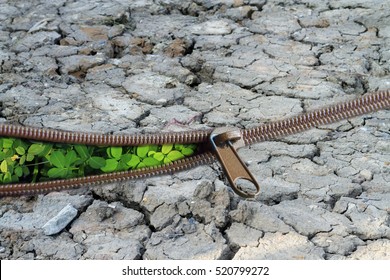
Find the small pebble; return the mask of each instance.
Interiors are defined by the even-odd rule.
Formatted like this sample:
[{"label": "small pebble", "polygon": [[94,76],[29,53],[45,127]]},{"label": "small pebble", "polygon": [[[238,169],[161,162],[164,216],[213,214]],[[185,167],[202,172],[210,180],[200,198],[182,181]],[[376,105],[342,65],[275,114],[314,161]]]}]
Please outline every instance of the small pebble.
[{"label": "small pebble", "polygon": [[53,235],[58,233],[64,229],[76,216],[78,211],[71,205],[69,204],[63,208],[58,214],[47,222],[42,228],[44,230],[44,234],[47,235]]}]

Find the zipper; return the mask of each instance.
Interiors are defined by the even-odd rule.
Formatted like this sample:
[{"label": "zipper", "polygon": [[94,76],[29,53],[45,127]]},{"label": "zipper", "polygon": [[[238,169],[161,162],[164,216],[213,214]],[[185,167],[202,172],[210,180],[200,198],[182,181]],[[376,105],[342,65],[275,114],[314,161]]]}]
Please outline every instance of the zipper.
[{"label": "zipper", "polygon": [[[259,142],[266,141],[301,132],[316,126],[327,124],[384,109],[390,108],[390,89],[373,93],[348,101],[331,106],[322,108],[282,120],[268,123],[249,129],[243,129],[222,127],[211,130],[199,130],[184,132],[149,134],[121,135],[112,135],[55,130],[4,124],[0,124],[0,136],[20,138],[39,141],[60,143],[117,146],[137,146],[150,144],[159,145],[172,143],[179,144],[199,144],[199,152],[193,156],[160,166],[74,178],[32,183],[16,183],[0,185],[0,196],[23,195],[30,195],[79,187],[85,185],[92,185],[115,182],[123,180],[136,179],[178,172],[187,169],[204,164],[209,164],[218,159],[234,192],[245,198],[252,198],[259,194],[260,190],[259,184],[237,152],[239,148]],[[249,182],[252,186],[247,188],[246,184],[241,185],[237,184],[240,179]]]},{"label": "zipper", "polygon": [[[222,127],[214,130],[210,136],[210,141],[214,151],[220,162],[223,169],[232,188],[235,193],[244,198],[251,198],[257,195],[260,191],[260,186],[256,179],[248,169],[246,165],[240,157],[237,152],[238,149],[245,146],[244,139],[239,129]],[[254,191],[249,188],[245,190],[240,186],[236,182],[241,179],[251,183],[255,187]]]}]

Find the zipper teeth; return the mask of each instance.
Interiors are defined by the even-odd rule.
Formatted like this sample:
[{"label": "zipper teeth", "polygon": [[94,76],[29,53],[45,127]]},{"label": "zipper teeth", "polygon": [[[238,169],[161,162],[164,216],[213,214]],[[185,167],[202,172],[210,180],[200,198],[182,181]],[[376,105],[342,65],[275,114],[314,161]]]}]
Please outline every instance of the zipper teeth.
[{"label": "zipper teeth", "polygon": [[177,172],[198,166],[198,165],[209,164],[215,160],[214,156],[210,151],[202,154],[176,161],[169,164],[160,166],[126,171],[122,172],[107,173],[82,177],[34,183],[21,183],[0,185],[0,196],[32,195],[54,191],[58,191],[85,186],[91,186],[99,184],[116,182],[131,179],[137,179]]},{"label": "zipper teeth", "polygon": [[269,123],[250,129],[242,130],[242,135],[246,145],[247,145],[257,142],[265,141],[288,135],[294,134],[311,128],[315,126],[327,124],[339,121],[345,119],[372,112],[382,109],[390,107],[390,90],[383,91],[379,91],[375,93],[366,95],[356,99],[320,109],[283,120]]},{"label": "zipper teeth", "polygon": [[[50,129],[19,126],[18,125],[0,124],[0,135],[11,137],[23,138],[32,140],[52,142],[108,146],[137,146],[151,144],[160,145],[170,143],[179,143],[183,144],[198,143],[204,143],[208,141],[211,134],[212,130],[200,130],[183,132],[161,133],[156,134],[114,135],[65,131]],[[390,90],[384,90],[349,101],[313,111],[283,120],[269,123],[254,128],[242,130],[241,132],[246,145],[276,138],[297,133],[311,128],[318,125],[328,124],[334,122],[390,107]]]},{"label": "zipper teeth", "polygon": [[16,125],[0,124],[0,135],[4,135],[10,137],[22,138],[39,141],[63,143],[109,146],[137,146],[151,144],[160,145],[170,143],[178,143],[185,144],[206,142],[211,132],[210,130],[202,130],[183,132],[164,133],[156,134],[146,134],[124,135],[121,134],[115,135],[92,133],[75,132],[58,130],[41,128],[27,127]]},{"label": "zipper teeth", "polygon": [[[265,141],[303,131],[315,126],[334,122],[390,107],[390,89],[366,95],[357,99],[331,106],[283,120],[269,123],[251,129],[241,130],[244,141],[247,145],[256,142]],[[212,130],[195,131],[172,133],[128,135],[106,135],[91,133],[71,132],[47,129],[0,124],[0,135],[23,138],[32,140],[93,145],[122,146],[136,146],[148,144],[183,143],[208,143]],[[122,172],[108,173],[83,177],[35,183],[23,183],[0,185],[0,196],[35,194],[52,191],[69,189],[86,185],[90,185],[142,178],[176,172],[199,165],[211,163],[215,160],[214,155],[206,150],[201,154],[158,167],[147,168]]]}]

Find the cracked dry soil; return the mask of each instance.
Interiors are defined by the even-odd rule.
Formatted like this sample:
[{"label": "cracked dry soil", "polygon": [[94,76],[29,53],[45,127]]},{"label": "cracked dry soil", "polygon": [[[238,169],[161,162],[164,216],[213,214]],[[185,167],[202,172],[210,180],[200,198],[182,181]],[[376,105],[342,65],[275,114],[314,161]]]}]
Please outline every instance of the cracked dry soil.
[{"label": "cracked dry soil", "polygon": [[[259,123],[279,119],[376,90],[390,88],[390,1],[330,0],[277,1],[273,0],[119,1],[16,1],[0,0],[0,89],[1,121],[39,127],[110,133],[134,133],[198,129],[222,126],[250,127]],[[385,110],[273,141],[260,143],[241,150],[241,154],[262,186],[260,197],[248,202],[232,194],[218,165],[203,166],[172,175],[28,197],[0,198],[0,259],[390,259],[390,112]],[[41,227],[69,203],[77,210],[77,215],[59,234],[47,236]]]}]

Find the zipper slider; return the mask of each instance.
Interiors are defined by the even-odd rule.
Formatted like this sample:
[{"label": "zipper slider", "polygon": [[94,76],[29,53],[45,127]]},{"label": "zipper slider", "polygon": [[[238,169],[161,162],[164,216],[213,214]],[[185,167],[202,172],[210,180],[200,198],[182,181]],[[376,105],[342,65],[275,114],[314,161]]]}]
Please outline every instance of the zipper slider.
[{"label": "zipper slider", "polygon": [[[260,187],[257,181],[248,169],[245,163],[241,159],[236,150],[245,146],[245,144],[240,129],[221,127],[223,128],[218,128],[213,131],[210,136],[210,140],[213,148],[224,170],[234,192],[244,198],[254,198],[260,191]],[[257,191],[250,190],[254,188],[252,187],[245,191],[236,181],[240,179],[248,181],[254,185]]]}]

